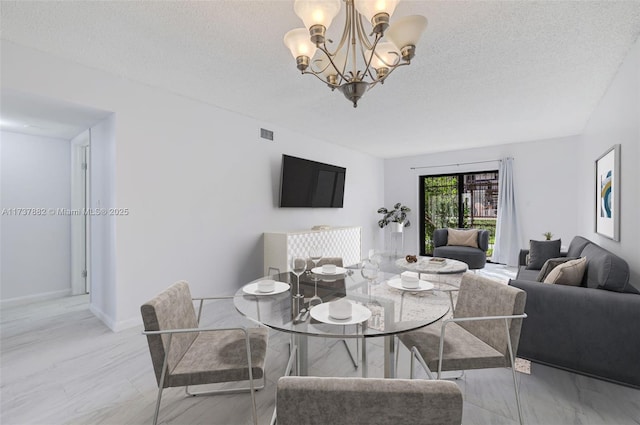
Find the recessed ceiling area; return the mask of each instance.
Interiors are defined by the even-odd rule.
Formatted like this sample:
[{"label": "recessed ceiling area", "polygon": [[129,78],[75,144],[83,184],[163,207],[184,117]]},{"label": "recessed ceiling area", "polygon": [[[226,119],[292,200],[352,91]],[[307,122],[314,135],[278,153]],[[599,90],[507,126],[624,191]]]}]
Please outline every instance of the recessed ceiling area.
[{"label": "recessed ceiling area", "polygon": [[[640,1],[401,1],[391,19],[419,13],[430,20],[411,65],[397,70],[388,80],[365,94],[355,109],[342,95],[311,76],[301,75],[282,39],[287,30],[302,26],[291,1],[221,0],[217,1],[75,2],[43,2],[3,1],[1,22],[3,39],[129,79],[193,98],[304,134],[384,158],[388,158],[568,136],[580,134],[640,32]],[[344,19],[344,6],[328,32],[335,39]]]},{"label": "recessed ceiling area", "polygon": [[70,140],[85,130],[91,127],[111,114],[111,112],[104,111],[57,100],[42,97],[9,89],[0,89],[0,130],[38,136]]}]

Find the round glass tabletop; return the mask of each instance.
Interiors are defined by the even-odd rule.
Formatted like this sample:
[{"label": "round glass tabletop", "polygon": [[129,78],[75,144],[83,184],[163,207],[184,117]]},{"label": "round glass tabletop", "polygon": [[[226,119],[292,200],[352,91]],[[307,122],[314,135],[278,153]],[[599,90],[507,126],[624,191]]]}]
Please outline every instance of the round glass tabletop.
[{"label": "round glass tabletop", "polygon": [[300,278],[300,291],[305,300],[304,306],[309,309],[308,302],[315,294],[322,299],[322,305],[344,297],[358,306],[357,311],[368,309],[371,314],[362,314],[363,322],[344,324],[333,321],[326,323],[316,319],[320,315],[310,314],[298,316],[292,314],[293,297],[297,290],[295,275],[283,273],[269,277],[278,281],[292,284],[288,291],[272,295],[251,295],[240,289],[234,298],[235,307],[241,314],[271,328],[286,332],[314,336],[348,338],[374,337],[392,335],[424,327],[441,319],[450,309],[449,294],[436,290],[415,292],[396,289],[386,284],[387,280],[399,275],[380,272],[377,279],[371,283],[361,276],[360,270],[348,270],[342,278],[325,280],[315,280],[313,275],[303,274]]}]

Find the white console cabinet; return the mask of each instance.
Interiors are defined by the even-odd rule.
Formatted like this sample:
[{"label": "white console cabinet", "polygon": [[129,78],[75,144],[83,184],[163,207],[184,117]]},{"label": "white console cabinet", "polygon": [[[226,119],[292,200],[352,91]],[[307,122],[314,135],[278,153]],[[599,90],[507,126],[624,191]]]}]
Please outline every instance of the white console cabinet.
[{"label": "white console cabinet", "polygon": [[361,259],[361,227],[334,227],[323,230],[310,230],[291,232],[274,232],[264,233],[264,273],[268,275],[270,267],[277,268],[281,273],[289,270],[290,259],[294,255],[300,255],[308,257],[309,249],[313,246],[318,246],[322,248],[324,257],[342,257],[344,266],[348,266],[359,263]]}]

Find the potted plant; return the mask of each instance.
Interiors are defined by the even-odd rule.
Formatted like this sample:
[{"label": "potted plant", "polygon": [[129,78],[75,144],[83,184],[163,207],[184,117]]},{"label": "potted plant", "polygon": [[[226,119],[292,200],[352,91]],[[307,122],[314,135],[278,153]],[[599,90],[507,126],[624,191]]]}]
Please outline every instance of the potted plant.
[{"label": "potted plant", "polygon": [[389,210],[385,207],[379,208],[377,212],[380,214],[383,214],[383,218],[378,221],[379,228],[383,228],[391,223],[396,228],[392,229],[396,232],[402,232],[403,228],[410,226],[410,222],[407,218],[407,213],[411,211],[409,207],[405,206],[400,203],[394,205],[394,210]]},{"label": "potted plant", "polygon": [[553,235],[551,232],[547,232],[543,233],[543,235],[544,236],[546,240],[552,240],[550,239],[554,236]]}]

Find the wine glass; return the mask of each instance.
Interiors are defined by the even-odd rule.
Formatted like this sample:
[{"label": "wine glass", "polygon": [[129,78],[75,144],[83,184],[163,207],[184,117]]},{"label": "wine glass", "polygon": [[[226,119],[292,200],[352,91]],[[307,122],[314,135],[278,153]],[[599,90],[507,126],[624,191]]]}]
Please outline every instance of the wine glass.
[{"label": "wine glass", "polygon": [[302,273],[306,270],[307,261],[305,257],[296,255],[291,257],[291,268],[292,272],[296,275],[297,279],[297,295],[300,295],[299,278]]},{"label": "wine glass", "polygon": [[361,268],[361,275],[367,280],[370,285],[374,283],[378,276],[379,270],[379,265],[376,261],[368,260],[363,260]]},{"label": "wine glass", "polygon": [[379,326],[379,319],[380,312],[379,308],[380,304],[376,301],[375,297],[372,301],[372,286],[377,278],[379,273],[379,264],[375,261],[367,259],[362,261],[362,265],[360,271],[362,276],[367,280],[368,284],[367,290],[368,294],[368,300],[367,307],[372,311],[373,317],[377,315],[377,319],[374,317],[373,322],[375,326]]},{"label": "wine glass", "polygon": [[378,264],[379,267],[382,263],[383,259],[382,255],[379,251],[372,249],[369,252],[368,259],[373,262]]},{"label": "wine glass", "polygon": [[[315,268],[317,268],[319,262],[322,258],[323,254],[321,248],[317,246],[313,246],[309,251],[309,257],[313,263]],[[317,295],[317,289],[318,279],[317,274],[313,273],[314,281],[314,296],[309,299],[309,306],[312,307],[322,303],[322,299]]]},{"label": "wine glass", "polygon": [[319,262],[322,258],[323,257],[323,253],[321,248],[317,246],[313,246],[309,251],[309,257],[314,264],[314,268],[316,268],[317,267]]},{"label": "wine glass", "polygon": [[[317,246],[313,246],[309,251],[309,257],[312,262],[313,262],[315,268],[319,267],[318,266],[319,261],[322,259],[323,255],[321,248]],[[313,273],[314,282],[318,280],[317,274]],[[313,270],[310,271],[313,272]]]}]

